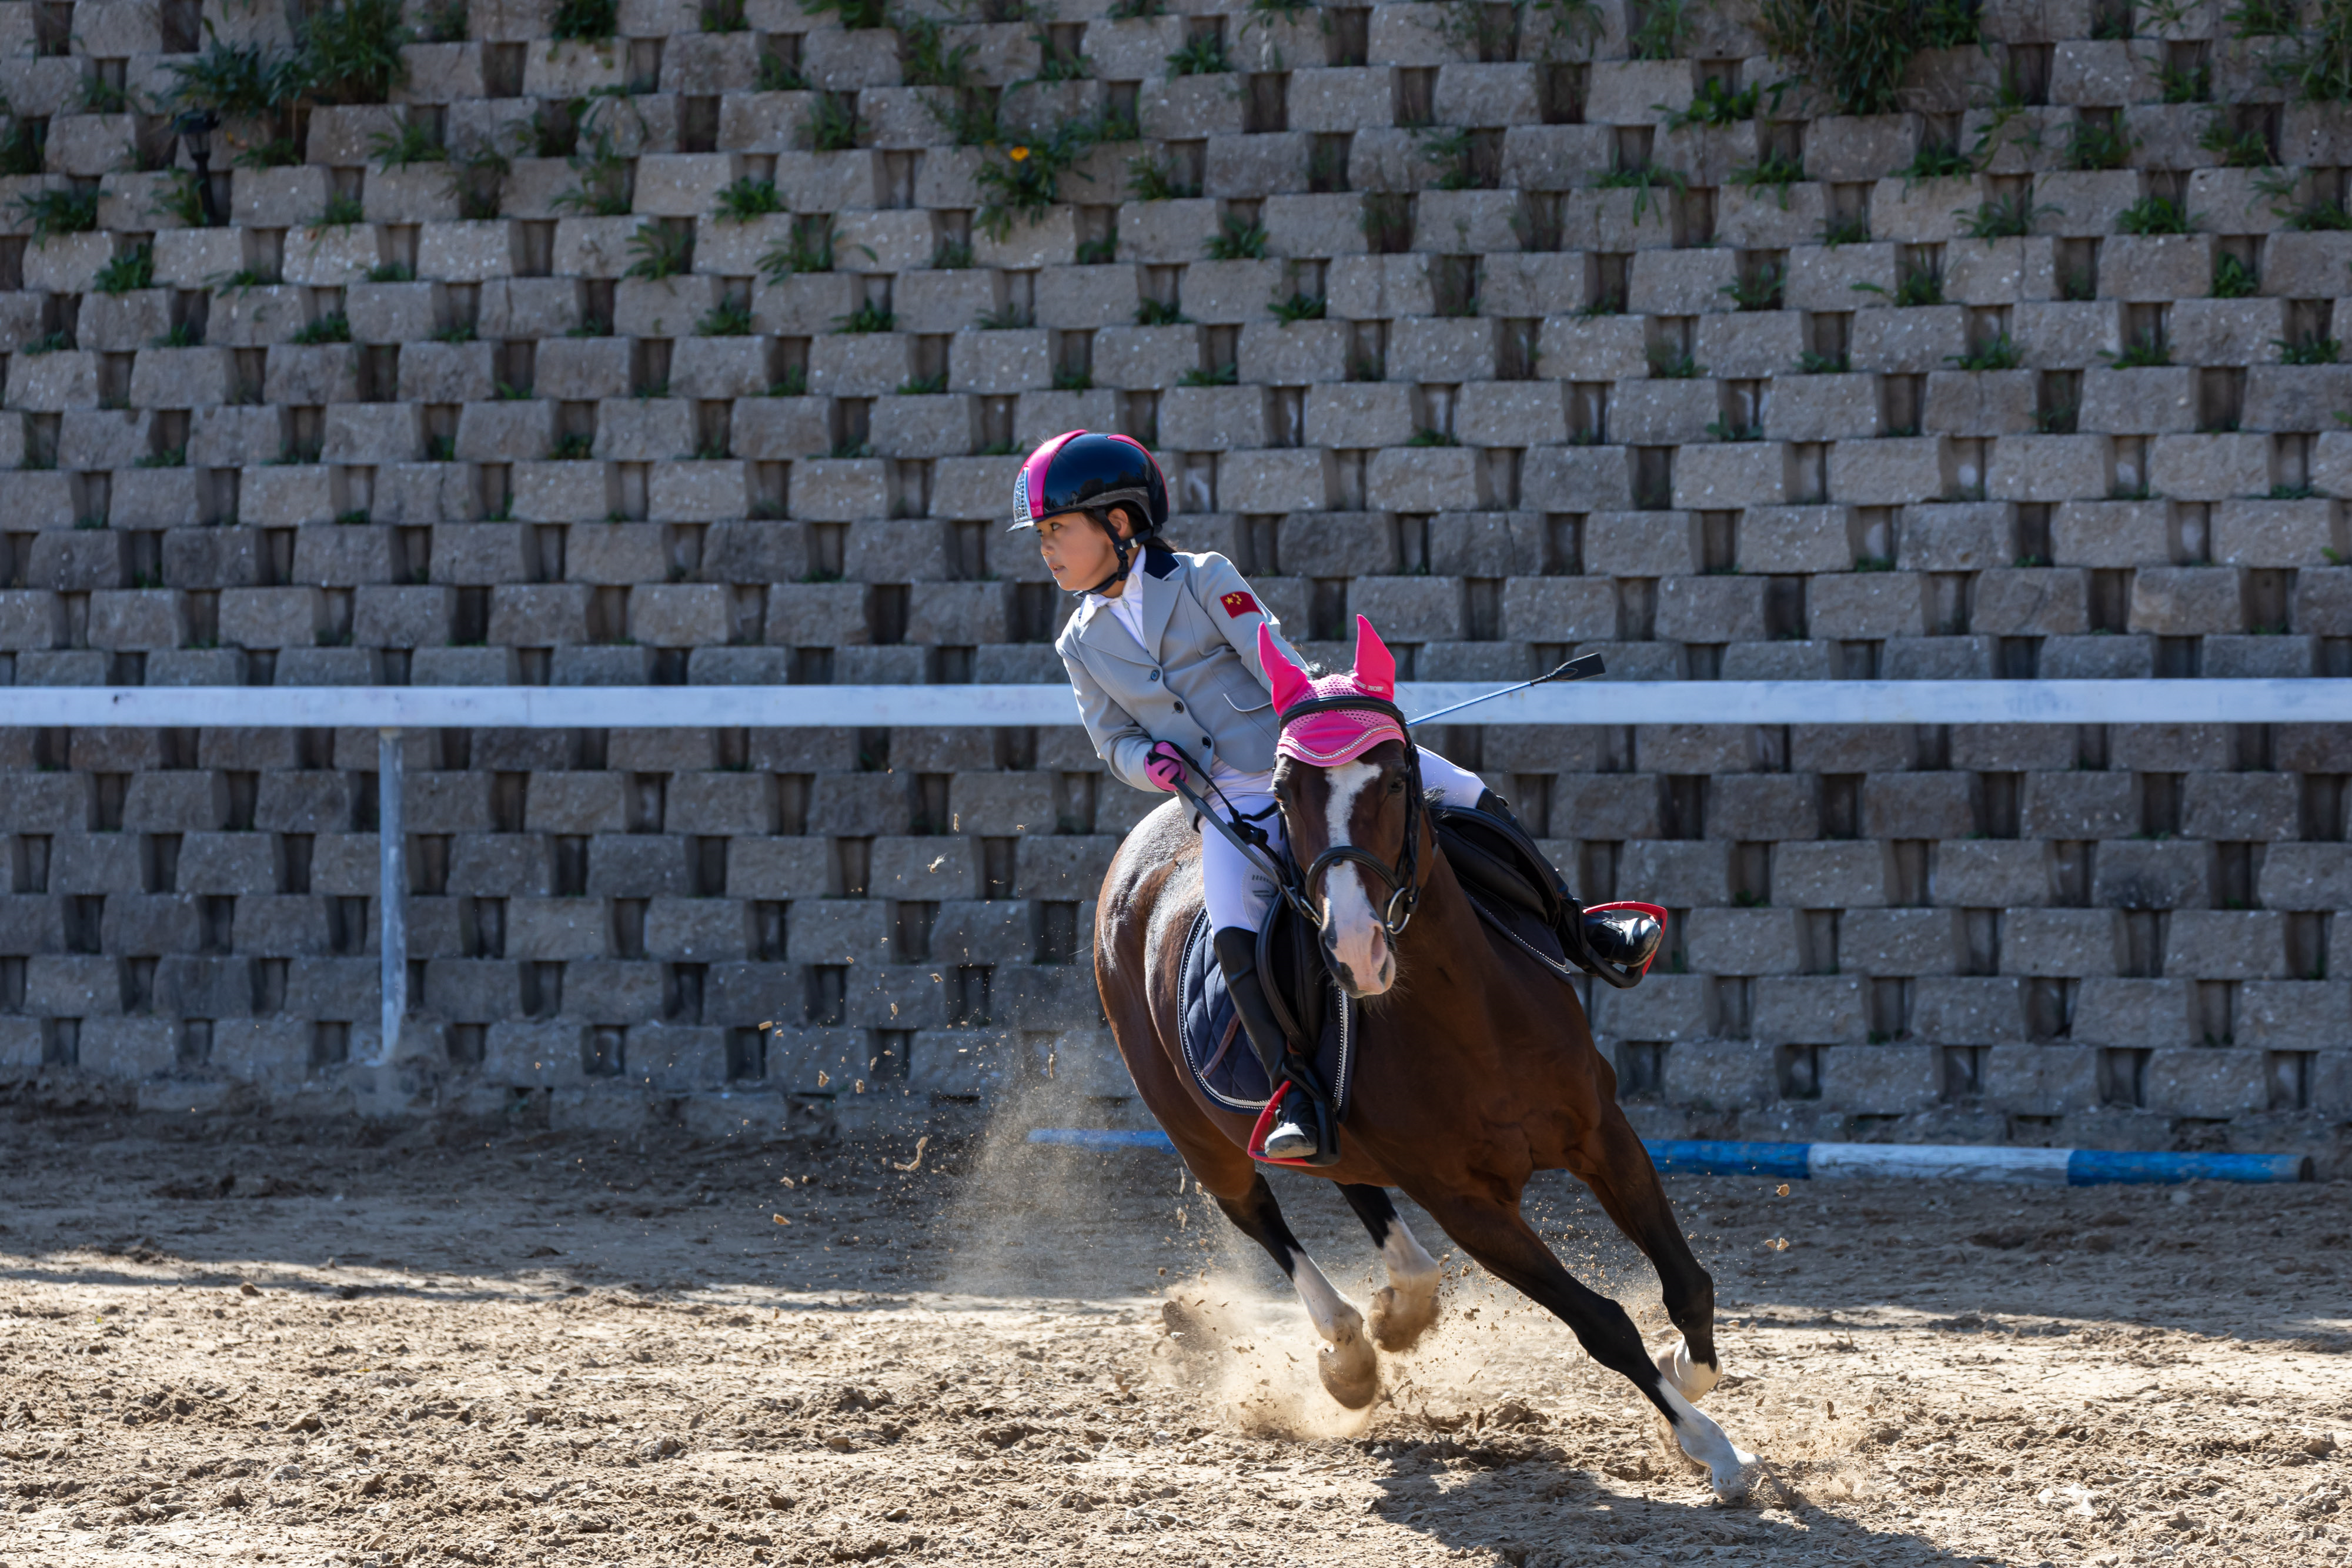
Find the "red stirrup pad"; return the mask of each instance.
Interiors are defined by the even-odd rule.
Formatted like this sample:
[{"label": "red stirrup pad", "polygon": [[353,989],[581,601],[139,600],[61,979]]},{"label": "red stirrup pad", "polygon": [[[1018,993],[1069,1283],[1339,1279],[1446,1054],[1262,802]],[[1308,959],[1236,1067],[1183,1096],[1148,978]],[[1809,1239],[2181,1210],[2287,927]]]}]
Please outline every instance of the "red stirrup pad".
[{"label": "red stirrup pad", "polygon": [[[1663,934],[1668,923],[1667,910],[1654,904],[1637,901],[1621,901],[1585,906],[1584,913],[1589,915],[1620,910],[1633,910],[1645,914],[1657,922]],[[1638,973],[1644,976],[1656,956],[1654,952],[1650,958],[1644,961]]]},{"label": "red stirrup pad", "polygon": [[1245,1152],[1251,1159],[1259,1163],[1282,1166],[1308,1169],[1318,1168],[1307,1160],[1271,1158],[1265,1154],[1265,1142],[1278,1120],[1278,1110],[1285,1097],[1295,1090],[1295,1086],[1286,1080],[1276,1085],[1253,1127],[1246,1144]]}]

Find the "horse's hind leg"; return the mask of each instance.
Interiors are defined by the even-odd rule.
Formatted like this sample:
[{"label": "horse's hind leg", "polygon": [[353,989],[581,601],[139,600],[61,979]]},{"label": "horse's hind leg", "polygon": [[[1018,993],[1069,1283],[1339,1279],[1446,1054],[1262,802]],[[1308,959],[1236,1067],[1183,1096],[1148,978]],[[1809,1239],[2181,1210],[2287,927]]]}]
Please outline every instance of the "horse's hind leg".
[{"label": "horse's hind leg", "polygon": [[1736,1448],[1716,1423],[1689,1402],[1647,1357],[1639,1331],[1619,1303],[1587,1288],[1568,1273],[1513,1206],[1482,1195],[1412,1191],[1413,1195],[1457,1243],[1491,1271],[1539,1303],[1569,1325],[1589,1355],[1631,1380],[1665,1418],[1683,1452],[1708,1468],[1716,1492],[1726,1499],[1744,1493],[1752,1480],[1757,1458]]},{"label": "horse's hind leg", "polygon": [[1696,1260],[1669,1204],[1651,1158],[1613,1099],[1604,1108],[1594,1139],[1568,1152],[1569,1169],[1591,1188],[1611,1218],[1648,1257],[1660,1278],[1664,1305],[1682,1336],[1681,1343],[1657,1356],[1656,1365],[1683,1396],[1696,1402],[1715,1387],[1721,1375],[1714,1332],[1715,1307],[1712,1277]]},{"label": "horse's hind leg", "polygon": [[1224,1214],[1244,1233],[1259,1243],[1289,1278],[1327,1346],[1318,1355],[1318,1369],[1324,1386],[1333,1398],[1350,1410],[1370,1406],[1378,1391],[1377,1359],[1359,1312],[1339,1294],[1291,1232],[1263,1175],[1253,1171],[1248,1189],[1234,1199],[1210,1189]]},{"label": "horse's hind leg", "polygon": [[1410,1349],[1435,1320],[1439,1268],[1397,1213],[1384,1187],[1367,1184],[1342,1184],[1340,1190],[1382,1254],[1390,1282],[1371,1298],[1369,1322],[1371,1339],[1383,1351],[1397,1353]]}]

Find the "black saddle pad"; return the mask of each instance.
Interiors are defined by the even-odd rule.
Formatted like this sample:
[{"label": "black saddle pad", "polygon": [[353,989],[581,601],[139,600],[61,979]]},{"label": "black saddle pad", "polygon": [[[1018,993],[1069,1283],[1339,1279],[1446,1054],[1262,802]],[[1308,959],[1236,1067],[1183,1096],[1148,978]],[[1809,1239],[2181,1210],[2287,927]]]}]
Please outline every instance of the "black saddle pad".
[{"label": "black saddle pad", "polygon": [[[1272,1090],[1256,1052],[1243,1030],[1211,942],[1211,928],[1205,910],[1197,917],[1184,945],[1181,971],[1181,1042],[1188,1067],[1212,1101],[1231,1110],[1251,1113],[1262,1110]],[[1335,1118],[1344,1118],[1349,1100],[1360,1024],[1360,1004],[1343,994],[1319,963],[1304,967],[1288,956],[1292,946],[1278,928],[1271,946],[1276,954],[1274,981],[1280,986],[1295,1018],[1303,1013],[1298,1002],[1301,982],[1323,988],[1324,998],[1315,1067],[1333,1095]],[[1277,902],[1272,919],[1289,920],[1286,906]]]}]

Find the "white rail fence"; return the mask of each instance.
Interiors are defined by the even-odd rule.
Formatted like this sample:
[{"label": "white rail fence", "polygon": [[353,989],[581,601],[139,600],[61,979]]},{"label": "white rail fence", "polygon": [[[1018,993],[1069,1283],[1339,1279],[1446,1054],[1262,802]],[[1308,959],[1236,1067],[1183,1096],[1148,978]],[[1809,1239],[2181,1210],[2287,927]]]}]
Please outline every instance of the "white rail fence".
[{"label": "white rail fence", "polygon": [[[476,727],[571,728],[984,727],[1076,725],[1078,717],[1068,688],[1045,685],[620,687],[0,687],[0,727],[356,727],[378,729],[381,1019],[376,1066],[390,1061],[408,1007],[402,732],[411,728]],[[2352,722],[2352,679],[1847,682],[1594,682],[1538,687],[1496,698],[1465,721],[1481,725],[1789,724],[2158,724]],[[1475,684],[1404,683],[1398,700],[1408,715],[1433,712],[1492,689]]]},{"label": "white rail fence", "polygon": [[[1069,689],[1047,685],[602,687],[0,687],[0,727],[114,725],[130,727],[746,727],[758,728],[910,726],[979,727],[1076,724]],[[2352,721],[2352,679],[2069,680],[2065,681],[1591,682],[1532,688],[1479,706],[1474,724],[1874,724],[2329,722]],[[1399,700],[1408,714],[1430,712],[1495,689],[1483,684],[1404,683]]]}]

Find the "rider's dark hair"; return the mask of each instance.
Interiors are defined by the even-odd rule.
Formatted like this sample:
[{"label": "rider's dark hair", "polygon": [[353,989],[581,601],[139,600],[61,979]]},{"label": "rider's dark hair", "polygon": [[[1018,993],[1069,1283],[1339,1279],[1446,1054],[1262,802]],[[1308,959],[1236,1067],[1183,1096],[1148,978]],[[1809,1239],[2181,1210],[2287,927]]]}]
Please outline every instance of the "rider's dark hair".
[{"label": "rider's dark hair", "polygon": [[1129,520],[1129,539],[1139,545],[1147,553],[1173,554],[1173,546],[1155,530],[1150,530],[1148,521],[1139,514],[1139,508],[1127,503],[1116,503],[1111,507],[1087,508],[1087,515],[1113,538],[1118,538],[1110,516],[1115,512],[1124,512]]}]

